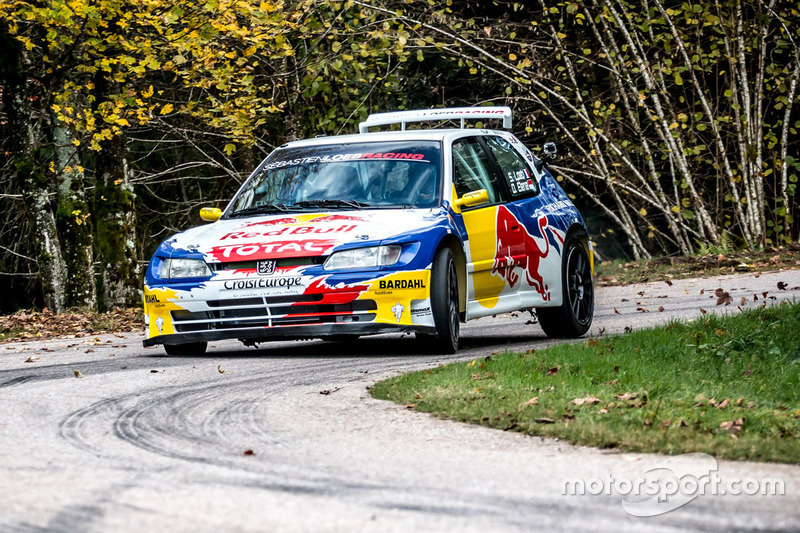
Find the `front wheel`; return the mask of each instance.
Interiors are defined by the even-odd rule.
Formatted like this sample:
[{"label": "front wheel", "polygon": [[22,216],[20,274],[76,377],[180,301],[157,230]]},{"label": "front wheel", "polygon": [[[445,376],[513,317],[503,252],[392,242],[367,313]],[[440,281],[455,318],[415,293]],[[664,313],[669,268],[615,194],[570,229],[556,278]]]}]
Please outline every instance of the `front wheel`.
[{"label": "front wheel", "polygon": [[579,337],[588,331],[592,323],[594,307],[593,285],[589,260],[587,252],[583,244],[576,237],[570,237],[565,244],[562,266],[562,303],[560,307],[538,308],[537,312],[540,324],[546,335],[552,338],[574,338]]},{"label": "front wheel", "polygon": [[164,349],[167,355],[172,356],[179,356],[202,355],[206,352],[208,342],[191,342],[193,343],[175,344],[165,344]]},{"label": "front wheel", "polygon": [[431,298],[432,310],[436,331],[436,335],[417,334],[417,338],[440,353],[450,354],[456,352],[459,344],[460,324],[458,279],[454,259],[450,248],[442,248],[437,253],[433,265],[431,288]]}]

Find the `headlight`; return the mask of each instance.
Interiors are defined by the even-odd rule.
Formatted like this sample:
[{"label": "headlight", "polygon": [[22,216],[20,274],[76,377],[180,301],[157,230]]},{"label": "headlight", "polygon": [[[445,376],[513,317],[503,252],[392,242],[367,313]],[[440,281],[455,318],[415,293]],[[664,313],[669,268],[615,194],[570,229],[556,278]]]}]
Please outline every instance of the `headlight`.
[{"label": "headlight", "polygon": [[199,259],[167,259],[162,262],[160,274],[162,278],[166,279],[189,278],[198,278],[211,276],[211,272],[205,262]]},{"label": "headlight", "polygon": [[382,266],[389,266],[395,264],[399,259],[401,252],[401,246],[397,245],[390,246],[380,246],[352,249],[337,252],[328,257],[323,266],[325,270],[351,269],[362,268],[374,268]]}]

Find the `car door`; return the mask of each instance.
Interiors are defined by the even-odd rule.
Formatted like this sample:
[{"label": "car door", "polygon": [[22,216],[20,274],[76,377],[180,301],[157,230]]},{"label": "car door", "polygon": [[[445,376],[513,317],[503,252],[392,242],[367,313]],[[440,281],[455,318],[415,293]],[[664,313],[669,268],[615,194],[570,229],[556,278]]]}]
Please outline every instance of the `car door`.
[{"label": "car door", "polygon": [[503,137],[490,135],[483,138],[502,177],[511,199],[505,206],[510,223],[519,225],[518,244],[514,249],[513,264],[519,267],[520,283],[519,293],[522,307],[534,307],[550,300],[555,294],[560,294],[561,278],[560,258],[563,242],[563,233],[555,227],[549,207],[555,200],[549,191],[541,191],[539,182],[532,168],[510,140]]},{"label": "car door", "polygon": [[[514,274],[511,256],[520,253],[523,244],[518,224],[503,215],[503,203],[508,200],[508,195],[484,146],[478,137],[467,137],[453,141],[452,152],[453,184],[456,196],[460,197],[469,192],[486,189],[489,201],[473,207],[461,207],[461,214],[467,233],[468,316],[473,317],[515,308],[516,304],[512,300],[519,286]],[[498,307],[500,299],[505,302]]]}]

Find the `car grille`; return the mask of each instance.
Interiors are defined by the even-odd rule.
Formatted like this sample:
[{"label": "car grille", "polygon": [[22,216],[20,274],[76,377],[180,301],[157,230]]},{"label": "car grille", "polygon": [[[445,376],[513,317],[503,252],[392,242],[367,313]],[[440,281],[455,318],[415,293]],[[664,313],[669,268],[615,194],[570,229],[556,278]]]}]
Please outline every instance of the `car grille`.
[{"label": "car grille", "polygon": [[324,296],[321,294],[215,300],[205,302],[210,309],[206,311],[191,311],[177,310],[171,312],[175,331],[179,333],[212,330],[291,326],[374,321],[377,304],[372,300],[357,300],[347,303],[323,303]]}]

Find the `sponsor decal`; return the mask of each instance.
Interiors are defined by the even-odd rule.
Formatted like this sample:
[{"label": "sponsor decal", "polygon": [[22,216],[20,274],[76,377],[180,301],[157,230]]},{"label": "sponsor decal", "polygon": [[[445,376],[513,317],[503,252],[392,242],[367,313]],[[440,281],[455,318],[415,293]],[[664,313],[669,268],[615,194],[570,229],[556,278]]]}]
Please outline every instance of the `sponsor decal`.
[{"label": "sponsor decal", "polygon": [[391,309],[392,313],[394,313],[395,317],[398,322],[400,322],[403,313],[405,309],[405,308],[402,304],[398,302]]},{"label": "sponsor decal", "polygon": [[281,287],[290,288],[301,284],[302,277],[298,276],[296,277],[264,278],[237,280],[226,280],[223,285],[225,290],[233,290],[259,288],[272,288]]},{"label": "sponsor decal", "polygon": [[153,304],[158,303],[160,302],[156,294],[146,294],[145,297],[145,303],[148,304]]},{"label": "sponsor decal", "polygon": [[330,163],[347,161],[366,160],[410,160],[428,163],[431,161],[424,159],[424,154],[420,153],[387,152],[383,153],[354,153],[307,157],[273,162],[266,165],[264,170],[270,170],[305,164],[324,163]]},{"label": "sponsor decal", "polygon": [[534,288],[542,297],[544,301],[549,301],[551,297],[549,287],[545,284],[540,272],[540,261],[550,253],[550,244],[545,231],[548,226],[548,216],[543,216],[538,219],[538,226],[544,241],[544,249],[540,248],[536,240],[510,211],[504,206],[498,206],[496,227],[497,233],[497,242],[492,273],[505,279],[512,288],[519,280],[519,275],[513,270],[517,265],[524,270],[527,283]]},{"label": "sponsor decal", "polygon": [[261,260],[257,262],[257,273],[260,275],[270,275],[275,273],[276,265],[276,260]]},{"label": "sponsor decal", "polygon": [[341,233],[346,233],[352,231],[357,228],[357,225],[345,225],[337,227],[322,227],[311,225],[307,225],[292,227],[285,227],[278,229],[263,232],[245,231],[236,231],[227,233],[220,238],[220,240],[253,239],[264,237],[287,235],[299,235]]},{"label": "sponsor decal", "polygon": [[410,312],[412,317],[416,317],[427,316],[431,315],[431,308],[432,307],[428,306],[427,307],[417,308],[412,308]]},{"label": "sponsor decal", "polygon": [[425,288],[424,280],[420,279],[414,279],[408,280],[400,279],[394,280],[388,279],[390,280],[380,280],[378,289],[418,289]]},{"label": "sponsor decal", "polygon": [[229,260],[249,260],[258,259],[272,254],[284,257],[295,257],[307,255],[315,256],[324,254],[335,246],[338,241],[330,239],[311,239],[299,241],[279,241],[267,243],[233,244],[214,247],[208,252],[219,262],[225,262]]}]

